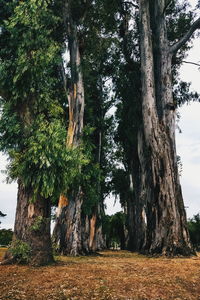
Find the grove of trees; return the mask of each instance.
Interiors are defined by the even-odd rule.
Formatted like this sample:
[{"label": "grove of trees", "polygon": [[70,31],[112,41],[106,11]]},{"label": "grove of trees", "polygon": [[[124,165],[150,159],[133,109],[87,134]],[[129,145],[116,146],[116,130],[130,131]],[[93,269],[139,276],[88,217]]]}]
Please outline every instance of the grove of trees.
[{"label": "grove of trees", "polygon": [[[189,6],[189,1],[169,0],[109,0],[28,0],[24,1],[0,0],[0,150],[9,156],[9,164],[7,170],[8,181],[16,180],[18,184],[17,206],[13,241],[6,255],[7,261],[21,261],[36,265],[44,265],[53,261],[53,246],[59,254],[76,256],[90,253],[110,246],[108,241],[109,223],[105,213],[105,198],[111,193],[119,197],[125,213],[112,218],[112,234],[120,243],[122,248],[152,255],[156,254],[169,256],[182,255],[189,256],[195,253],[190,241],[180,183],[175,138],[176,111],[179,105],[198,99],[198,94],[190,92],[189,84],[179,79],[179,70],[187,53],[191,46],[190,42],[200,27],[200,20],[197,16],[200,3],[193,12]],[[57,207],[56,211],[55,226],[52,238],[50,233],[51,207]],[[115,110],[114,116],[109,112]]]}]

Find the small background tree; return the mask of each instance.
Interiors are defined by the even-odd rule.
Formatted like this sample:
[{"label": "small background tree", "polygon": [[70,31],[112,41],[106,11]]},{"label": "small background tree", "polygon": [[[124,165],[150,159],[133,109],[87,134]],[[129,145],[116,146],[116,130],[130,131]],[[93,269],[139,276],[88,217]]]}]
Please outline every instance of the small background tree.
[{"label": "small background tree", "polygon": [[122,250],[126,249],[125,248],[125,214],[122,212],[117,212],[117,213],[111,216],[107,215],[104,216],[103,221],[103,232],[106,237],[106,245],[109,250],[109,248],[113,248],[115,249],[119,248]]},{"label": "small background tree", "polygon": [[[0,246],[3,246],[1,245],[5,246],[10,245],[8,244],[12,241],[13,231],[10,229],[0,229]],[[0,211],[0,217],[4,217],[7,215],[5,214]],[[1,225],[1,220],[0,223]]]},{"label": "small background tree", "polygon": [[192,217],[194,218],[189,219],[188,223],[188,227],[191,241],[196,250],[199,251],[200,249],[200,213],[197,214]]},{"label": "small background tree", "polygon": [[[3,214],[0,210],[0,217],[5,217],[6,215],[7,214]],[[1,220],[0,223],[1,225]]]}]

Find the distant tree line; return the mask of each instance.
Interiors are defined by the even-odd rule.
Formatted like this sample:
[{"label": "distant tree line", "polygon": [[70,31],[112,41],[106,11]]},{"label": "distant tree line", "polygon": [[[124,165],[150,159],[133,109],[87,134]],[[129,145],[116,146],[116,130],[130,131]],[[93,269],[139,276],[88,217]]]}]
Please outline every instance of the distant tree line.
[{"label": "distant tree line", "polygon": [[[0,227],[0,246],[7,246],[11,243],[13,235],[13,231],[10,229],[1,229]],[[5,214],[0,211],[0,218],[4,217],[7,215]],[[1,220],[0,223],[1,225]]]},{"label": "distant tree line", "polygon": [[191,241],[193,245],[197,251],[200,251],[200,215],[199,213],[195,215],[194,214],[193,218],[189,219],[188,223],[188,227],[190,235]]},{"label": "distant tree line", "polygon": [[[110,216],[106,214],[103,220],[103,231],[106,237],[106,244],[108,249],[115,248],[123,250],[126,249],[126,239],[128,238],[126,222],[126,214],[122,212],[119,212],[115,214]],[[200,251],[200,214],[198,213],[188,220],[188,228],[190,236],[191,242],[196,251]]]}]

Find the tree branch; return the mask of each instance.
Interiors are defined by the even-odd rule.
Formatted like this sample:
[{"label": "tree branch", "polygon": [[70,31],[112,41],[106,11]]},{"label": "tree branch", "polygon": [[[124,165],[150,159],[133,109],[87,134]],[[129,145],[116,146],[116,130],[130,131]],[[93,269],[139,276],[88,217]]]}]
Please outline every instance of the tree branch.
[{"label": "tree branch", "polygon": [[188,61],[182,61],[183,63],[192,64],[196,66],[200,67],[200,64]]},{"label": "tree branch", "polygon": [[165,6],[163,10],[163,14],[164,14],[170,4],[171,4],[172,0],[165,0]]},{"label": "tree branch", "polygon": [[129,1],[123,1],[122,4],[126,4],[131,5],[136,8],[139,9],[139,6],[138,5],[133,3]]},{"label": "tree branch", "polygon": [[187,33],[176,43],[171,46],[169,50],[170,53],[174,53],[178,51],[189,39],[195,31],[195,30],[200,28],[200,16],[191,26]]}]

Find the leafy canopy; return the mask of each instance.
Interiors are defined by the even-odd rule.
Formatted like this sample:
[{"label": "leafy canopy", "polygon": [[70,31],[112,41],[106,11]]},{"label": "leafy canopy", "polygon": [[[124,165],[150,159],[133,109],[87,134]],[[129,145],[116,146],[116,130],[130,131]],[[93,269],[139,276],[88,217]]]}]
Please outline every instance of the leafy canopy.
[{"label": "leafy canopy", "polygon": [[70,149],[66,148],[66,115],[64,102],[66,97],[62,84],[62,79],[60,74],[61,56],[63,49],[63,44],[60,38],[56,35],[56,31],[62,21],[54,12],[51,2],[40,0],[29,0],[11,3],[7,2],[7,8],[10,13],[4,13],[1,23],[2,29],[2,38],[5,42],[0,51],[0,89],[2,97],[0,105],[2,112],[0,122],[0,150],[6,152],[9,156],[8,178],[12,180],[20,178],[25,186],[30,190],[34,200],[39,194],[45,198],[57,199],[59,194],[66,191],[73,182],[80,180],[80,165],[86,165],[88,161],[83,154],[83,148]]}]

